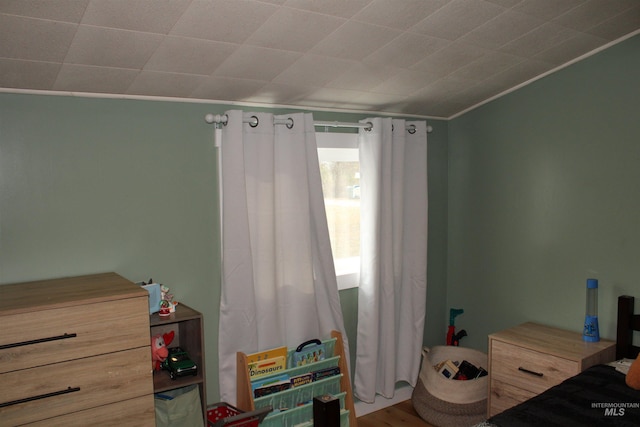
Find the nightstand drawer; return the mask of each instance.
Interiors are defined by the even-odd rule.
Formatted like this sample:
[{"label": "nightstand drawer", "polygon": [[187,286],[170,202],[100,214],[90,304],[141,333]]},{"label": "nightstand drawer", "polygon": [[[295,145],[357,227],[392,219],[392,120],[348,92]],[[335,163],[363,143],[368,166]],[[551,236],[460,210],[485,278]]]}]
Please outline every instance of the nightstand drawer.
[{"label": "nightstand drawer", "polygon": [[488,417],[490,417],[522,402],[523,402],[536,395],[535,393],[519,388],[493,378],[490,384],[490,397],[492,405]]},{"label": "nightstand drawer", "polygon": [[580,372],[576,362],[552,355],[539,352],[499,341],[492,340],[491,356],[492,360],[492,379],[538,394],[572,376]]}]

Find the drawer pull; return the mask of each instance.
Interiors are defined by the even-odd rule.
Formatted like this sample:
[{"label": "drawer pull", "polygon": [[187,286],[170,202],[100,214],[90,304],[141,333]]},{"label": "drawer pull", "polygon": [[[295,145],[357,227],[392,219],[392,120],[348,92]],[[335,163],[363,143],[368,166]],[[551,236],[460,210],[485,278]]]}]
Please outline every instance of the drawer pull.
[{"label": "drawer pull", "polygon": [[0,346],[0,350],[35,344],[53,341],[71,338],[77,337],[76,333],[69,334],[65,333],[66,334],[51,337],[43,338],[21,342],[2,345]]},{"label": "drawer pull", "polygon": [[0,403],[0,408],[6,407],[18,404],[42,399],[71,393],[75,392],[80,391],[80,387],[68,387],[67,389],[35,396],[30,397],[16,400],[2,403]]},{"label": "drawer pull", "polygon": [[518,370],[524,372],[528,374],[534,375],[539,377],[543,377],[543,373],[529,370],[525,368],[521,367],[519,367]]}]

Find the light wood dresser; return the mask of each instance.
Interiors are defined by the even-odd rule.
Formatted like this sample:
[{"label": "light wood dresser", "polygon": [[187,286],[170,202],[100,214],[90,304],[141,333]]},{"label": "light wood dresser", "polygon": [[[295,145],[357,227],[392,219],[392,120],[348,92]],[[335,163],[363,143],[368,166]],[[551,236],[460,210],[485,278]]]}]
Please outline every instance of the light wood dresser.
[{"label": "light wood dresser", "polygon": [[524,324],[489,335],[488,349],[489,365],[488,418],[528,399],[596,364],[613,361],[615,357],[615,342],[607,340],[592,343],[583,341],[581,333],[574,332],[533,323]]},{"label": "light wood dresser", "polygon": [[148,292],[113,272],[93,275],[14,284],[0,285],[0,426],[28,425],[41,426],[133,425],[140,426],[155,426],[155,420],[150,342]]}]

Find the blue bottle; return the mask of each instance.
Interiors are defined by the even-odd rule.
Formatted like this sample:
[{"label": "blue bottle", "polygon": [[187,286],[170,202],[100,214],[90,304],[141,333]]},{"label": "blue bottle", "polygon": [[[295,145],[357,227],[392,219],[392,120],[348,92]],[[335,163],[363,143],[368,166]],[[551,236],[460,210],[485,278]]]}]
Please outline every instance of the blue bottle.
[{"label": "blue bottle", "polygon": [[587,279],[586,313],[583,334],[583,340],[589,342],[596,342],[600,340],[599,333],[597,313],[598,287],[598,279]]}]

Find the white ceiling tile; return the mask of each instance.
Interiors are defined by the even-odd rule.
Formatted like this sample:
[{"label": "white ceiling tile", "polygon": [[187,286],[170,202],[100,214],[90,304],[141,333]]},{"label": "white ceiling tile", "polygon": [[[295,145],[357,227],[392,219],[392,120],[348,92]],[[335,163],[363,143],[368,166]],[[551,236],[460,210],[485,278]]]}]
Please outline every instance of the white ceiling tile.
[{"label": "white ceiling tile", "polygon": [[[430,115],[428,112],[433,110],[433,103],[423,99],[411,99],[407,98],[391,106],[389,111],[395,113],[401,114],[422,115],[426,116]],[[431,118],[436,116],[431,115]]]},{"label": "white ceiling tile", "polygon": [[534,16],[544,20],[549,20],[554,18],[582,4],[588,0],[522,0],[520,3],[513,7],[513,10],[522,13]]},{"label": "white ceiling tile", "polygon": [[194,90],[205,82],[208,77],[181,74],[150,71],[141,71],[136,77],[127,90],[126,94],[137,95],[158,96],[187,98],[192,94]]},{"label": "white ceiling tile", "polygon": [[575,31],[553,23],[545,23],[522,36],[517,38],[501,47],[500,51],[527,58],[531,57],[560,43],[567,40],[575,35]]},{"label": "white ceiling tile", "polygon": [[532,60],[526,60],[500,73],[490,77],[482,82],[482,84],[493,89],[496,93],[499,93],[530,80],[551,70],[555,67],[555,65],[544,61]]},{"label": "white ceiling tile", "polygon": [[336,58],[332,58],[309,54],[303,56],[273,80],[273,82],[277,83],[319,87],[335,79],[353,64],[353,62]]},{"label": "white ceiling tile", "polygon": [[0,57],[43,61],[62,62],[72,41],[77,28],[77,24],[36,19],[0,14]]},{"label": "white ceiling tile", "polygon": [[553,22],[576,30],[585,32],[594,27],[623,12],[628,10],[637,5],[637,0],[588,0],[588,1],[572,9],[558,17]]},{"label": "white ceiling tile", "polygon": [[474,105],[492,97],[504,91],[504,87],[496,87],[486,83],[487,80],[484,81],[472,86],[467,86],[462,90],[450,98],[458,103],[462,102],[469,105]]},{"label": "white ceiling tile", "polygon": [[588,33],[597,37],[612,41],[624,36],[640,28],[640,2],[638,5],[596,26],[589,29]]},{"label": "white ceiling tile", "polygon": [[137,75],[139,71],[129,69],[111,68],[80,65],[64,64],[61,68],[53,86],[53,90],[62,91],[75,91],[95,93],[125,93]]},{"label": "white ceiling tile", "polygon": [[[505,8],[509,8],[514,6],[521,2],[523,0],[486,0],[492,3],[496,4]],[[538,0],[533,0],[536,1]],[[556,1],[558,0],[553,0]]]},{"label": "white ceiling tile", "polygon": [[444,97],[443,102],[434,103],[429,105],[429,110],[433,111],[437,111],[439,114],[435,117],[440,117],[445,118],[450,117],[464,110],[469,104],[457,102],[453,102]]},{"label": "white ceiling tile", "polygon": [[251,96],[245,98],[246,102],[251,102],[281,105],[294,104],[305,97],[309,93],[318,88],[315,87],[303,86],[287,84],[272,83],[268,83],[260,88]]},{"label": "white ceiling tile", "polygon": [[327,87],[339,89],[349,89],[361,91],[369,90],[379,85],[385,80],[398,71],[398,68],[389,66],[368,66],[362,63],[355,63],[334,79],[327,84]]},{"label": "white ceiling tile", "polygon": [[385,26],[401,30],[406,30],[416,24],[426,16],[434,12],[446,4],[448,0],[404,0],[401,5],[395,0],[375,0],[354,16],[353,19],[359,21],[377,25]]},{"label": "white ceiling tile", "polygon": [[316,45],[309,51],[316,54],[355,60],[360,60],[373,52],[378,48],[385,45],[400,35],[399,31],[385,27],[378,26],[354,21],[349,21],[346,23]]},{"label": "white ceiling tile", "polygon": [[257,1],[241,0],[226,1],[222,0],[194,0],[183,14],[169,34],[197,38],[235,43],[242,43],[256,30],[263,24],[266,19],[278,10],[277,6]]},{"label": "white ceiling tile", "polygon": [[248,38],[246,43],[257,46],[299,52],[306,52],[327,36],[346,22],[344,19],[302,10],[287,8],[282,8],[276,13],[270,16],[259,29]]},{"label": "white ceiling tile", "polygon": [[447,102],[453,103],[461,105],[468,104],[476,104],[482,101],[484,98],[473,90],[477,86],[462,86],[459,91],[454,92],[450,94],[445,98]]},{"label": "white ceiling tile", "polygon": [[413,31],[430,36],[451,40],[455,40],[497,16],[505,11],[503,7],[481,0],[452,0],[436,12],[428,16],[410,29]]},{"label": "white ceiling tile", "polygon": [[145,70],[202,75],[210,75],[230,55],[234,52],[236,46],[229,43],[216,42],[207,40],[178,37],[172,36],[166,36],[158,47],[149,59],[144,68]]},{"label": "white ceiling tile", "polygon": [[255,81],[249,80],[235,79],[223,77],[207,77],[205,81],[191,94],[190,98],[200,98],[224,101],[237,101],[242,102],[256,93],[264,86],[264,82]]},{"label": "white ceiling tile", "polygon": [[421,88],[430,84],[437,80],[438,78],[432,74],[414,70],[400,70],[398,73],[382,82],[381,84],[372,89],[372,92],[393,94],[407,96],[412,94]]},{"label": "white ceiling tile", "polygon": [[420,61],[429,55],[438,51],[451,44],[451,42],[445,40],[413,33],[404,33],[364,58],[362,62],[370,66],[384,66],[390,64],[402,68],[408,68]]},{"label": "white ceiling tile", "polygon": [[350,18],[359,12],[363,8],[369,4],[372,0],[351,0],[347,1],[341,0],[324,0],[320,1],[306,0],[287,0],[284,4],[285,6],[309,11],[318,12],[323,14],[345,18]]},{"label": "white ceiling tile", "polygon": [[459,39],[459,41],[477,45],[489,49],[496,49],[515,39],[525,34],[543,24],[543,20],[524,14],[508,10],[467,34]]},{"label": "white ceiling tile", "polygon": [[523,59],[515,56],[496,52],[489,52],[476,60],[450,74],[449,77],[458,78],[464,80],[477,81],[481,81],[495,74],[497,74],[506,70],[523,61]]},{"label": "white ceiling tile", "polygon": [[464,88],[475,86],[478,83],[475,81],[471,81],[458,78],[446,77],[435,81],[416,92],[414,96],[424,97],[433,101],[436,101],[440,98],[449,98],[458,93],[464,90]]},{"label": "white ceiling tile", "polygon": [[380,104],[389,106],[402,101],[407,97],[403,95],[393,94],[373,92],[363,92],[362,95],[357,97],[352,100],[352,103],[362,105],[364,110],[370,110],[375,109],[375,106]]},{"label": "white ceiling tile", "polygon": [[59,0],[55,1],[47,0],[2,0],[0,3],[0,13],[20,16],[75,23],[79,23],[90,0]]},{"label": "white ceiling tile", "polygon": [[221,64],[215,71],[214,76],[231,77],[246,79],[270,81],[290,66],[302,56],[302,54],[295,52],[271,49],[253,46],[244,45],[240,47]]},{"label": "white ceiling tile", "polygon": [[469,63],[474,61],[487,53],[487,50],[473,45],[466,44],[459,42],[454,42],[445,49],[436,52],[428,56],[410,68],[428,72],[438,77],[442,77]]},{"label": "white ceiling tile", "polygon": [[12,88],[50,90],[55,82],[58,72],[62,65],[61,63],[30,61],[0,58],[0,87]]},{"label": "white ceiling tile", "polygon": [[634,0],[205,0],[0,0],[0,87],[188,98],[304,108],[319,107],[447,117],[532,79],[640,30],[640,1]]},{"label": "white ceiling tile", "polygon": [[74,39],[69,48],[65,61],[72,64],[94,65],[110,67],[141,69],[165,37],[157,34],[136,32],[125,30],[119,30],[80,25]]},{"label": "white ceiling tile", "polygon": [[532,59],[551,63],[558,65],[561,65],[585,54],[599,46],[603,45],[606,41],[597,37],[582,33],[577,33],[575,36],[559,43],[552,47],[534,56]]},{"label": "white ceiling tile", "polygon": [[89,4],[82,20],[82,24],[157,33],[167,34],[180,17],[189,4],[191,0],[174,0],[168,1],[146,0],[112,0],[106,1],[92,0]]},{"label": "white ceiling tile", "polygon": [[336,108],[340,105],[357,98],[364,93],[351,90],[342,90],[327,88],[320,88],[308,93],[303,100],[298,101],[298,104],[308,106],[314,106],[322,108]]}]

